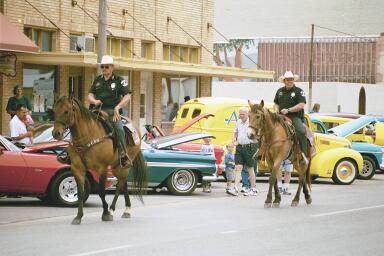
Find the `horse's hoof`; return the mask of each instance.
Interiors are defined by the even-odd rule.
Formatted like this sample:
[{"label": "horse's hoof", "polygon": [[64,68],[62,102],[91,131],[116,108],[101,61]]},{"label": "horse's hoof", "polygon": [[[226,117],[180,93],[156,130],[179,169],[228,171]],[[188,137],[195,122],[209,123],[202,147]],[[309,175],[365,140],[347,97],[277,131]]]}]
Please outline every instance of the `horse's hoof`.
[{"label": "horse's hoof", "polygon": [[102,217],[102,221],[113,221],[113,214],[112,216],[109,212],[108,214],[103,214]]},{"label": "horse's hoof", "polygon": [[308,198],[307,200],[306,198],[306,202],[309,206],[312,202],[312,198]]},{"label": "horse's hoof", "polygon": [[280,204],[280,202],[276,202],[274,203],[273,203],[272,207],[275,208],[279,208]]},{"label": "horse's hoof", "polygon": [[74,225],[80,225],[81,223],[81,219],[79,218],[74,218],[71,224]]},{"label": "horse's hoof", "polygon": [[271,208],[272,204],[273,203],[265,203],[264,206],[264,208]]},{"label": "horse's hoof", "polygon": [[130,218],[131,216],[131,214],[127,212],[124,212],[121,217],[122,218]]},{"label": "horse's hoof", "polygon": [[294,207],[298,206],[299,202],[297,201],[292,201],[291,206]]}]

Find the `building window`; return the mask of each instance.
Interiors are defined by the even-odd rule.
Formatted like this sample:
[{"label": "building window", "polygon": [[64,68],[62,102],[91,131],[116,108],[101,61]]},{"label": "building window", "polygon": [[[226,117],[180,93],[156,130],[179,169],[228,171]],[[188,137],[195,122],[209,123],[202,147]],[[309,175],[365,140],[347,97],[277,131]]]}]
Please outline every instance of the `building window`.
[{"label": "building window", "polygon": [[4,15],[4,3],[5,1],[4,0],[0,0],[0,13],[3,13]]},{"label": "building window", "polygon": [[56,33],[55,31],[50,30],[46,30],[29,27],[25,27],[24,30],[24,34],[28,37],[33,41],[34,41],[37,46],[39,46],[40,50],[50,52],[55,51]]},{"label": "building window", "polygon": [[77,52],[81,48],[82,51],[87,52],[95,52],[95,38],[91,36],[87,36],[76,34],[70,34],[70,51],[73,52]]},{"label": "building window", "polygon": [[172,45],[164,44],[163,47],[163,60],[168,61],[178,62],[193,63],[199,63],[199,48],[195,47],[180,46],[176,45]]},{"label": "building window", "polygon": [[154,43],[152,42],[142,42],[141,45],[141,57],[147,59],[155,59],[153,58],[154,54]]},{"label": "building window", "polygon": [[55,66],[50,66],[30,64],[24,64],[23,71],[23,81],[24,95],[28,97],[32,104],[33,110],[32,108],[34,119],[37,121],[43,121],[47,109],[52,109],[53,107],[55,96],[56,71]]},{"label": "building window", "polygon": [[[122,39],[118,38],[108,37],[107,39],[106,50],[106,54],[111,55],[115,57],[131,58],[133,57],[132,50],[132,40],[128,39]],[[96,45],[96,52],[98,48],[98,45]]]},{"label": "building window", "polygon": [[[184,97],[188,95],[191,99],[196,98],[197,94],[197,81],[198,81],[196,77],[167,77],[162,79],[162,122],[169,122],[174,121],[177,115],[177,112],[181,105],[184,104]],[[182,117],[184,114],[182,112]]]}]

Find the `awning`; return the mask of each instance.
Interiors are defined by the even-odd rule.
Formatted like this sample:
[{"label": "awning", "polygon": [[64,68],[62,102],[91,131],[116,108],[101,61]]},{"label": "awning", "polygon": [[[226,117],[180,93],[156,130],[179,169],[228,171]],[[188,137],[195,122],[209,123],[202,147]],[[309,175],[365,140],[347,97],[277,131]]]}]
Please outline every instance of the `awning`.
[{"label": "awning", "polygon": [[[254,69],[246,69],[230,67],[223,67],[208,65],[186,63],[162,61],[158,61],[138,58],[118,58],[114,57],[117,67],[120,69],[155,72],[161,73],[197,76],[220,77],[252,78],[273,79],[274,72]],[[18,59],[23,62],[28,63],[50,65],[57,65],[80,66],[97,67],[97,55],[92,53],[65,53],[45,52],[37,55],[18,55]]]},{"label": "awning", "polygon": [[36,53],[40,50],[35,44],[14,25],[10,23],[7,17],[0,13],[0,51],[21,52],[32,53]]}]

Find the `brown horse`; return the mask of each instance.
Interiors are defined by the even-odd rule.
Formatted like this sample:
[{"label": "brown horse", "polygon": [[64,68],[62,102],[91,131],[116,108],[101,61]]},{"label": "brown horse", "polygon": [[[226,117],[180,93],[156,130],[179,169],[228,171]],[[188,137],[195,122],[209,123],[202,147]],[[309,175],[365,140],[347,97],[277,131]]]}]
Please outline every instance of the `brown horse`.
[{"label": "brown horse", "polygon": [[[107,176],[107,169],[111,165],[113,175],[118,178],[118,182],[116,186],[116,191],[110,209],[113,213],[115,209],[116,202],[120,193],[124,193],[126,208],[122,216],[124,218],[130,218],[129,210],[131,206],[127,185],[127,179],[129,168],[120,168],[118,150],[114,147],[112,137],[107,133],[98,119],[98,116],[91,112],[78,100],[74,98],[63,96],[55,103],[54,108],[55,119],[53,132],[52,133],[54,138],[60,140],[67,129],[71,131],[72,140],[67,150],[71,160],[71,169],[77,183],[79,204],[77,216],[73,219],[72,224],[80,224],[83,213],[83,206],[85,175],[87,170],[90,169],[97,171],[100,175],[99,188],[99,195],[102,201],[103,207],[102,221],[113,221],[113,215],[109,212],[107,203],[105,199],[105,184]],[[145,166],[144,158],[142,154],[140,144],[128,147],[128,155],[133,161],[133,186],[134,192],[143,203],[142,196],[145,190],[147,174]]]},{"label": "brown horse", "polygon": [[[279,207],[281,200],[281,196],[278,189],[276,176],[283,160],[289,158],[299,174],[299,185],[295,196],[290,206],[297,206],[299,202],[301,189],[303,188],[303,190],[307,204],[311,204],[312,200],[309,193],[311,182],[309,170],[310,170],[310,157],[308,164],[300,163],[300,157],[301,155],[300,148],[293,138],[284,127],[285,127],[284,120],[280,115],[270,112],[264,105],[263,99],[260,104],[253,104],[248,100],[251,110],[249,113],[249,130],[248,135],[251,141],[255,141],[258,136],[262,137],[261,146],[265,148],[265,158],[269,167],[272,168],[269,180],[269,188],[267,198],[264,206],[267,208],[272,207]],[[272,187],[275,191],[275,199],[272,206]]]}]

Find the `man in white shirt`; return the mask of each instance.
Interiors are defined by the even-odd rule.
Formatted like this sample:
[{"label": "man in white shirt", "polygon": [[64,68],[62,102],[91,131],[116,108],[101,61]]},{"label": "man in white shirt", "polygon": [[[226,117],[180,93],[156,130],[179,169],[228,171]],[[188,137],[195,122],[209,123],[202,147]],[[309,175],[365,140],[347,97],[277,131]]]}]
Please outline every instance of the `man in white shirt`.
[{"label": "man in white shirt", "polygon": [[10,127],[11,135],[12,139],[18,142],[22,143],[26,145],[29,145],[33,143],[33,128],[29,127],[27,124],[27,116],[29,111],[25,105],[17,105],[16,110],[16,115],[11,119],[10,123]]},{"label": "man in white shirt", "polygon": [[258,145],[251,142],[248,137],[248,131],[249,121],[248,114],[249,110],[245,107],[241,107],[239,111],[239,118],[237,121],[234,133],[233,144],[236,145],[235,162],[235,190],[237,189],[240,182],[241,176],[241,171],[243,170],[243,166],[247,168],[249,176],[249,181],[252,188],[243,195],[247,196],[253,196],[257,194],[256,187],[256,179],[254,170],[255,162],[253,157],[258,147]]}]

